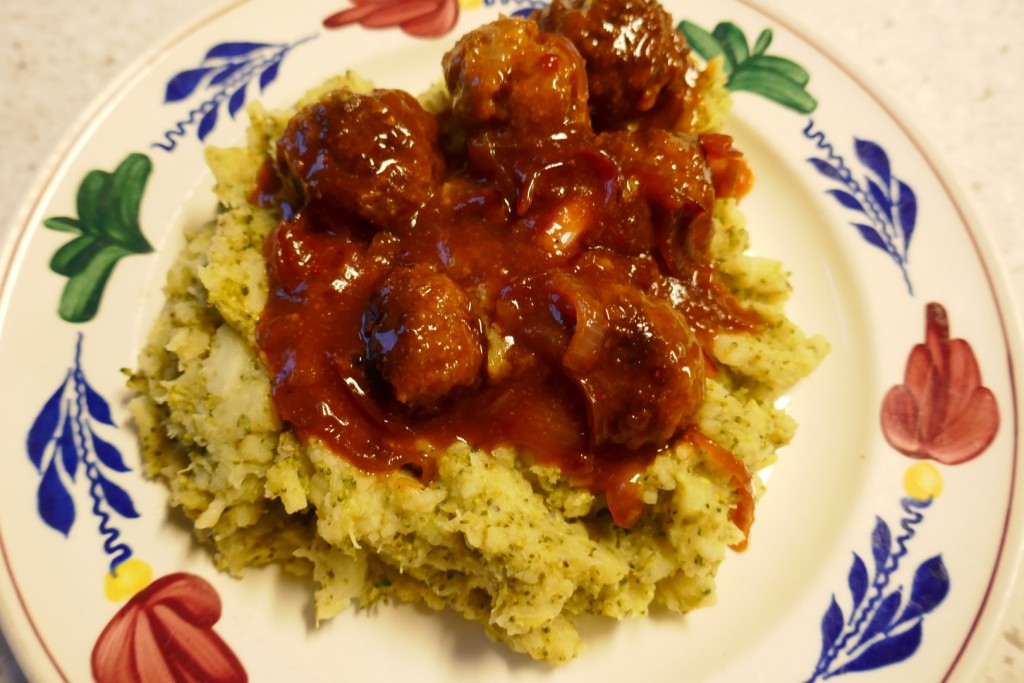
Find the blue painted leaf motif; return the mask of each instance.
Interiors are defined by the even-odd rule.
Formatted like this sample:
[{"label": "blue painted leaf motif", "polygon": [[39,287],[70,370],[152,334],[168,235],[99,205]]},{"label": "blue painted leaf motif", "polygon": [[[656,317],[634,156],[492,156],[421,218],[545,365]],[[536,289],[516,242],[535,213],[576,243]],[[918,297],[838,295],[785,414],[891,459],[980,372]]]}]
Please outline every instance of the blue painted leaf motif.
[{"label": "blue painted leaf motif", "polygon": [[863,239],[869,242],[872,245],[887,252],[888,248],[884,240],[874,227],[866,224],[858,223],[853,223],[860,233]]},{"label": "blue painted leaf motif", "polygon": [[[151,145],[170,153],[177,148],[179,140],[194,131],[197,138],[202,141],[207,139],[221,119],[222,105],[231,118],[235,118],[246,102],[248,86],[257,80],[263,90],[277,78],[281,61],[299,45],[315,38],[317,33],[290,43],[276,43],[241,41],[222,42],[210,48],[197,68],[186,70],[175,76],[168,85],[168,103],[188,98],[195,102],[193,107],[162,133],[162,139]],[[197,94],[200,90],[204,93],[202,97]]]},{"label": "blue painted leaf motif", "polygon": [[46,402],[30,428],[27,438],[27,449],[29,457],[37,470],[41,471],[46,448],[53,439],[57,431],[61,416],[62,400],[66,385],[62,384],[57,390]]},{"label": "blue painted leaf motif", "polygon": [[120,487],[101,475],[97,475],[97,480],[103,492],[104,498],[114,511],[123,517],[128,518],[136,518],[140,515],[136,510],[130,496]]},{"label": "blue painted leaf motif", "polygon": [[871,533],[870,542],[875,565],[872,573],[858,553],[853,553],[853,563],[846,579],[854,603],[845,624],[836,624],[844,616],[834,596],[821,624],[823,647],[812,672],[804,683],[819,683],[847,673],[873,670],[902,662],[917,652],[922,640],[924,618],[944,601],[949,591],[949,575],[940,555],[927,559],[916,568],[912,585],[894,581],[902,562],[909,554],[908,544],[916,536],[916,527],[926,518],[921,512],[931,505],[931,500],[921,501],[908,497],[901,499],[903,515],[899,522],[900,535],[893,539],[891,526],[878,515]]},{"label": "blue painted leaf motif", "polygon": [[906,612],[901,618],[901,623],[931,612],[945,599],[948,594],[950,586],[948,571],[942,560],[941,555],[937,555],[923,562],[916,570],[912,585],[910,599]]},{"label": "blue painted leaf motif", "polygon": [[840,202],[844,207],[864,213],[864,209],[860,201],[850,193],[843,190],[834,189],[827,192],[830,194]]},{"label": "blue painted leaf motif", "polygon": [[917,203],[916,196],[912,189],[904,182],[897,180],[896,212],[898,217],[899,225],[903,233],[905,250],[908,247],[916,225],[917,211]]},{"label": "blue painted leaf motif", "polygon": [[281,62],[279,60],[275,60],[265,69],[260,73],[259,82],[261,92],[277,78]]},{"label": "blue painted leaf motif", "polygon": [[893,624],[899,610],[902,600],[902,591],[895,591],[887,596],[878,607],[858,641],[858,644],[867,643],[876,636],[887,632]]},{"label": "blue painted leaf motif", "polygon": [[198,87],[204,78],[214,67],[201,67],[182,71],[177,74],[168,82],[165,93],[165,103],[171,103],[180,101],[185,99],[192,95]]},{"label": "blue painted leaf motif", "polygon": [[212,47],[205,55],[205,59],[229,58],[240,57],[270,46],[268,43],[238,41],[240,42],[227,42],[218,44]]},{"label": "blue painted leaf motif", "polygon": [[845,208],[862,214],[858,222],[851,223],[860,233],[862,239],[872,246],[885,252],[898,267],[909,293],[913,296],[913,286],[908,269],[909,245],[917,217],[917,200],[909,186],[893,176],[889,157],[881,145],[869,140],[854,138],[857,157],[862,164],[863,176],[856,176],[824,132],[817,130],[812,119],[803,130],[803,135],[814,143],[822,158],[807,159],[819,173],[841,185],[839,189],[825,190]]},{"label": "blue painted leaf motif", "polygon": [[208,84],[210,86],[219,85],[227,80],[240,69],[246,66],[246,62],[230,62],[220,69],[210,80]]},{"label": "blue painted leaf motif", "polygon": [[841,633],[844,625],[845,617],[843,611],[833,595],[831,603],[823,618],[821,623],[822,643],[822,653],[826,652],[829,648],[835,644]]},{"label": "blue painted leaf motif", "polygon": [[95,433],[94,426],[98,420],[113,426],[109,404],[89,384],[82,370],[82,349],[83,335],[80,331],[76,345],[73,365],[68,371],[60,387],[47,401],[31,427],[27,439],[30,459],[37,461],[41,476],[36,495],[37,512],[44,523],[65,536],[69,534],[76,520],[76,480],[87,484],[86,490],[92,502],[91,512],[99,519],[99,532],[103,540],[103,549],[110,558],[109,565],[112,571],[133,554],[131,548],[120,539],[121,531],[110,523],[115,514],[125,518],[137,518],[139,514],[129,494],[106,476],[108,472],[125,472],[129,470],[117,448]]},{"label": "blue painted leaf motif", "polygon": [[852,611],[856,611],[861,604],[867,592],[869,579],[865,563],[857,553],[854,553],[854,560],[848,576],[848,584],[853,600]]},{"label": "blue painted leaf motif", "polygon": [[884,149],[878,144],[868,140],[858,139],[855,138],[854,143],[857,157],[881,179],[883,185],[890,186],[892,181],[890,161]]},{"label": "blue painted leaf motif", "polygon": [[104,424],[115,426],[108,402],[87,383],[83,381],[86,398],[86,405],[90,415],[94,419]]},{"label": "blue painted leaf motif", "polygon": [[891,551],[891,533],[889,527],[881,517],[876,517],[876,524],[871,538],[872,548],[876,571],[882,571],[885,567]]},{"label": "blue painted leaf motif", "polygon": [[867,671],[902,662],[914,654],[920,645],[922,637],[922,622],[918,621],[906,631],[886,638],[875,643],[866,649],[857,657],[838,669],[833,675],[855,672]]},{"label": "blue painted leaf motif", "polygon": [[244,106],[246,99],[246,84],[242,84],[231,96],[228,103],[228,110],[231,117],[234,118],[238,111]]},{"label": "blue painted leaf motif", "polygon": [[39,514],[46,524],[63,534],[67,536],[75,520],[75,510],[73,501],[58,473],[56,465],[56,459],[51,459],[50,463],[45,470],[37,494],[37,502]]},{"label": "blue painted leaf motif", "polygon": [[876,206],[883,211],[887,222],[890,226],[893,222],[893,203],[888,195],[887,191],[871,179],[867,179],[868,190]]},{"label": "blue painted leaf motif", "polygon": [[126,472],[131,469],[126,465],[120,452],[116,447],[92,433],[92,442],[97,457],[104,466],[114,471],[121,472]]},{"label": "blue painted leaf motif", "polygon": [[824,160],[816,158],[809,158],[808,160],[819,173],[833,180],[842,181],[843,178],[839,171],[832,165]]},{"label": "blue painted leaf motif", "polygon": [[63,467],[69,478],[74,481],[76,477],[79,461],[79,454],[75,443],[73,431],[72,421],[69,419],[64,421],[63,428],[58,443],[60,453]]},{"label": "blue painted leaf motif", "polygon": [[204,140],[215,127],[218,115],[218,107],[212,107],[202,118],[198,126],[197,134],[200,140]]}]

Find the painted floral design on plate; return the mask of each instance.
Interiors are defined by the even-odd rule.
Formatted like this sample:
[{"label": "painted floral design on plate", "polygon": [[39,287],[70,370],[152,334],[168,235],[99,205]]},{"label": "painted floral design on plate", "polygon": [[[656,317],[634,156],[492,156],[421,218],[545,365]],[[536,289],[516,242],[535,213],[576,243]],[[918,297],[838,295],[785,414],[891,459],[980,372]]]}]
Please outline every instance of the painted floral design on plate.
[{"label": "painted floral design on plate", "polygon": [[[958,579],[950,574],[943,554],[915,553],[915,540],[942,499],[943,478],[985,453],[1000,431],[1000,412],[996,394],[983,383],[977,356],[968,340],[953,337],[946,309],[934,301],[925,305],[925,339],[911,345],[903,378],[889,389],[881,403],[879,428],[894,451],[915,461],[905,470],[897,519],[875,516],[863,545],[852,551],[843,587],[828,599],[820,623],[821,642],[808,647],[820,652],[806,680],[810,682],[895,666],[913,657],[927,637],[929,616],[941,610]],[[46,531],[66,536],[91,513],[110,567],[102,585],[107,599],[123,603],[96,638],[89,663],[96,682],[205,680],[238,683],[249,680],[244,664],[215,629],[222,615],[221,599],[210,582],[194,574],[174,570],[153,581],[153,569],[131,548],[131,524],[140,517],[125,481],[135,475],[112,437],[118,429],[110,403],[89,382],[81,357],[88,336],[76,330],[71,363],[25,433],[25,453],[38,474],[35,510]],[[708,30],[685,18],[678,26],[697,54],[722,60],[730,89],[788,109],[808,146],[810,175],[863,244],[887,256],[900,272],[907,296],[912,297],[911,247],[928,228],[917,224],[923,201],[917,196],[917,179],[900,176],[888,142],[866,131],[844,143],[830,137],[828,120],[808,118],[819,107],[810,70],[777,50],[773,28],[763,28],[749,41],[739,21],[723,20]],[[171,153],[185,143],[200,144],[226,119],[234,119],[247,103],[276,83],[289,56],[316,38],[357,30],[395,30],[420,40],[451,34],[463,12],[480,6],[522,16],[545,4],[537,0],[462,2],[454,0],[352,0],[289,42],[234,39],[213,43],[197,61],[183,64],[166,82],[162,107],[179,112],[177,122],[156,135],[151,149]],[[74,214],[50,214],[41,224],[71,237],[52,254],[48,269],[66,281],[55,310],[63,321],[83,325],[106,313],[100,306],[116,265],[125,257],[153,252],[139,219],[150,176],[161,160],[125,148],[118,163],[86,172],[77,186]]]}]

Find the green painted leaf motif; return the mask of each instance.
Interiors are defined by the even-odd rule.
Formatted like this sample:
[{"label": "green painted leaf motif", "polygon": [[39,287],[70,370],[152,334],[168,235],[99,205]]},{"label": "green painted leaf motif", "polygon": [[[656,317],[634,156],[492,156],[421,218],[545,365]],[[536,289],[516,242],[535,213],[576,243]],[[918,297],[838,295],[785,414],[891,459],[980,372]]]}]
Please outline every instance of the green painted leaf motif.
[{"label": "green painted leaf motif", "polygon": [[[700,55],[704,60],[708,61],[722,54],[723,50],[721,45],[718,41],[712,34],[701,27],[688,20],[683,20],[676,28],[683,33],[690,47]],[[727,69],[726,73],[729,74],[728,65],[726,65]]]},{"label": "green painted leaf motif", "polygon": [[111,177],[109,190],[112,204],[109,214],[109,226],[105,232],[115,241],[137,253],[144,253],[152,251],[152,247],[142,234],[138,221],[142,197],[152,166],[151,160],[143,154],[134,153],[128,155],[121,163]]},{"label": "green painted leaf motif", "polygon": [[760,69],[772,71],[802,87],[806,86],[810,80],[810,74],[801,66],[788,58],[762,54],[758,54],[749,58],[744,65],[744,69]]},{"label": "green painted leaf motif", "polygon": [[749,48],[744,32],[731,22],[721,22],[715,27],[713,34],[723,48],[723,54],[727,63],[731,64],[733,71],[749,58]]},{"label": "green painted leaf motif", "polygon": [[772,42],[773,36],[772,30],[766,27],[759,35],[752,50],[752,54],[755,56],[764,54]]},{"label": "green painted leaf motif", "polygon": [[748,68],[734,74],[728,85],[729,89],[735,91],[748,91],[765,97],[801,113],[809,113],[815,110],[817,106],[817,100],[806,91],[803,86],[781,75],[777,71],[761,68]]},{"label": "green painted leaf motif", "polygon": [[105,212],[106,180],[109,174],[103,171],[93,170],[84,177],[78,188],[77,201],[77,213],[83,232],[95,232],[102,221]]},{"label": "green painted leaf motif", "polygon": [[88,263],[103,246],[97,237],[90,235],[80,235],[63,246],[55,253],[50,262],[50,267],[53,272],[70,278],[86,267]]},{"label": "green painted leaf motif", "polygon": [[49,264],[52,271],[68,278],[58,309],[60,316],[70,322],[85,322],[95,316],[107,282],[117,262],[126,255],[151,252],[153,248],[143,234],[138,221],[142,198],[152,167],[152,162],[146,155],[133,153],[126,156],[113,172],[95,169],[86,174],[79,185],[76,198],[77,218],[60,216],[43,219],[46,228],[78,235],[55,252]]},{"label": "green painted leaf motif", "polygon": [[44,219],[43,223],[45,227],[57,231],[75,233],[81,233],[83,229],[80,221],[76,219],[68,217],[53,217]]},{"label": "green painted leaf motif", "polygon": [[676,27],[683,33],[691,47],[706,60],[722,55],[723,61],[723,70],[728,78],[726,86],[733,91],[745,91],[760,95],[801,113],[811,113],[817,108],[818,102],[806,89],[811,76],[805,68],[788,58],[766,54],[773,40],[773,33],[769,27],[762,30],[751,48],[743,31],[732,21],[723,21],[716,25],[713,31],[709,32],[690,21],[684,20]]},{"label": "green painted leaf motif", "polygon": [[98,310],[105,286],[117,262],[123,257],[132,253],[116,245],[106,245],[100,249],[86,263],[85,267],[70,277],[62,295],[58,312],[63,319],[72,322],[84,322],[92,319]]}]

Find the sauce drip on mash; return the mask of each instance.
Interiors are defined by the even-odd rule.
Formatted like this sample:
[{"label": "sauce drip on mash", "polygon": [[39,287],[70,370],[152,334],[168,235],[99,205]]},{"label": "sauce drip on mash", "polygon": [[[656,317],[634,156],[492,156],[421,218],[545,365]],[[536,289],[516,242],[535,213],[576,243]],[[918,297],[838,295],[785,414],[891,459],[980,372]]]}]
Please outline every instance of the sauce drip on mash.
[{"label": "sauce drip on mash", "polygon": [[[460,439],[485,450],[510,445],[545,464],[555,465],[605,499],[617,525],[633,526],[644,509],[635,480],[660,450],[685,438],[707,449],[692,425],[711,365],[706,350],[719,332],[755,331],[762,324],[756,314],[740,306],[720,281],[709,253],[714,198],[742,196],[750,187],[750,171],[725,134],[691,134],[695,106],[687,47],[666,13],[654,2],[595,0],[586,7],[558,2],[527,20],[503,18],[465,35],[442,60],[452,107],[435,116],[404,91],[333,92],[297,113],[278,142],[276,158],[267,161],[254,200],[280,205],[283,219],[266,243],[271,292],[259,325],[258,342],[273,377],[273,398],[280,416],[302,435],[321,439],[359,468],[377,473],[404,469],[426,482],[434,475],[430,452]],[[710,458],[746,492],[750,482],[742,464],[720,449]],[[735,519],[745,532],[751,509],[737,509]],[[741,507],[752,507],[752,497],[741,495]]]}]

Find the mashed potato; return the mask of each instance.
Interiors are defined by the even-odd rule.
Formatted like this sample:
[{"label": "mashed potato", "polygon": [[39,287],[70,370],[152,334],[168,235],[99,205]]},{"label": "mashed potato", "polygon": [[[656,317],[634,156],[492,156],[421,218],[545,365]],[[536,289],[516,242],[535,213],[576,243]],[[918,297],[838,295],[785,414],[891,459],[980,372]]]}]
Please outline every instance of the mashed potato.
[{"label": "mashed potato", "polygon": [[[453,611],[481,624],[492,639],[537,659],[559,664],[579,655],[583,645],[575,625],[577,616],[638,617],[658,607],[682,613],[715,602],[715,571],[731,546],[743,543],[744,535],[729,518],[738,498],[736,482],[708,453],[685,440],[661,453],[638,481],[647,507],[637,524],[628,530],[613,524],[602,498],[575,484],[557,468],[532,465],[509,447],[485,452],[460,442],[435,455],[438,474],[425,486],[403,472],[369,475],[311,438],[307,444],[279,420],[271,396],[271,382],[255,342],[256,327],[269,291],[263,241],[279,220],[273,212],[249,203],[261,164],[295,110],[269,112],[253,105],[247,146],[207,151],[221,208],[215,221],[186,232],[187,244],[167,276],[166,301],[129,383],[137,393],[130,407],[138,427],[146,473],[168,485],[171,505],[192,520],[196,535],[210,546],[221,570],[240,576],[247,567],[277,563],[294,573],[313,577],[317,620],[326,619],[351,606],[398,600]],[[748,235],[734,200],[716,201],[712,250],[727,285],[742,302],[756,309],[767,323],[762,333],[719,335],[712,350],[719,372],[709,380],[696,422],[701,432],[734,455],[752,474],[764,469],[794,434],[794,421],[772,405],[777,396],[814,368],[827,350],[824,340],[805,337],[782,313],[789,287],[779,263],[747,255]],[[703,128],[718,129],[729,102],[716,65],[701,79]],[[372,86],[351,74],[332,80],[307,95],[306,102],[339,87],[365,93]],[[420,100],[434,111],[447,107],[446,91],[435,87]]]}]

